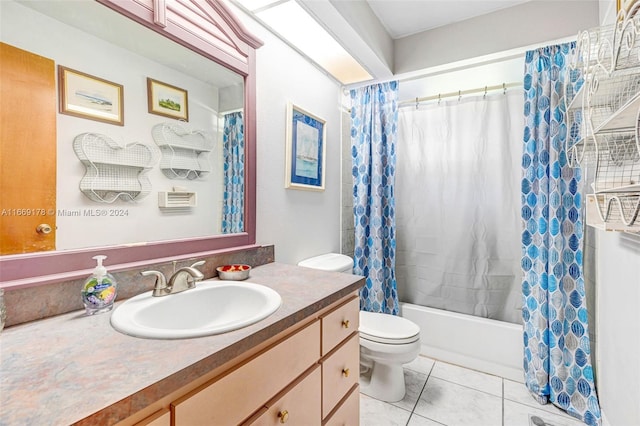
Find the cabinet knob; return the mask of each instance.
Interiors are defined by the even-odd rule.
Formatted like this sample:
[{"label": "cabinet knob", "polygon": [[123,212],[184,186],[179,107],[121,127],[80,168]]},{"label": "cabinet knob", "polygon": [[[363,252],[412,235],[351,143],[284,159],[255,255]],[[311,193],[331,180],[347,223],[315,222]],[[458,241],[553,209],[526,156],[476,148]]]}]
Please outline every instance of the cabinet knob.
[{"label": "cabinet knob", "polygon": [[48,224],[41,224],[36,227],[36,231],[40,234],[46,234],[44,235],[51,233],[52,229],[50,225]]},{"label": "cabinet knob", "polygon": [[350,328],[349,327],[349,323],[350,325],[348,318],[347,320],[343,320],[342,323],[342,327],[346,329]]},{"label": "cabinet knob", "polygon": [[349,368],[344,368],[342,371],[343,378],[344,377],[348,377],[349,375]]},{"label": "cabinet knob", "polygon": [[284,424],[285,423],[288,421],[289,414],[287,410],[283,410],[283,411],[278,412],[278,418],[280,419],[280,423]]}]

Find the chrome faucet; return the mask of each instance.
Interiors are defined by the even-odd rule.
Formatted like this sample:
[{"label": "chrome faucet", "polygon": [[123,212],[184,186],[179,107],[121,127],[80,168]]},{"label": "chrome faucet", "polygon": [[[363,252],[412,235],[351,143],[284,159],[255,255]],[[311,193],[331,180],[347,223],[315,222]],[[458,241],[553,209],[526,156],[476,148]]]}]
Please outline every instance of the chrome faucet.
[{"label": "chrome faucet", "polygon": [[196,287],[196,282],[203,280],[205,276],[195,267],[203,265],[206,261],[198,261],[190,266],[181,268],[175,271],[167,283],[165,276],[160,271],[145,271],[141,272],[141,275],[146,276],[154,275],[156,279],[155,285],[151,296],[158,297],[178,293]]}]

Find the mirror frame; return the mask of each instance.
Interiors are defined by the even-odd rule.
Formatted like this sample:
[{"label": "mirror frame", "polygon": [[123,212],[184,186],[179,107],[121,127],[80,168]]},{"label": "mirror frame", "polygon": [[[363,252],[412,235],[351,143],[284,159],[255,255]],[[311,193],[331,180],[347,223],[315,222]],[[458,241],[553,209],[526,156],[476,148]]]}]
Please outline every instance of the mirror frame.
[{"label": "mirror frame", "polygon": [[[245,229],[242,233],[124,245],[0,256],[0,288],[17,288],[59,282],[84,277],[94,266],[93,256],[100,254],[108,256],[108,266],[111,271],[123,270],[168,261],[207,256],[216,253],[238,251],[255,246],[256,236],[256,105],[255,50],[264,43],[247,31],[225,4],[218,0],[188,0],[189,5],[179,4],[166,4],[164,0],[94,0],[225,67],[241,75],[244,79],[245,179]],[[206,41],[202,36],[203,32],[209,36]]]}]

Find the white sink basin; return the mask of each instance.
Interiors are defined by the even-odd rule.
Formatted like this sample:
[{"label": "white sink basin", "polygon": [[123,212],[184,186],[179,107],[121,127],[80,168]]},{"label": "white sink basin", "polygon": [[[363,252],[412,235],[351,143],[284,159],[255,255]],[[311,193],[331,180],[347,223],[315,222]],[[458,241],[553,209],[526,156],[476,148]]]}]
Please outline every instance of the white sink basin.
[{"label": "white sink basin", "polygon": [[122,333],[138,337],[161,339],[175,339],[207,336],[231,331],[250,325],[267,317],[276,311],[281,303],[281,296],[275,291],[265,286],[244,281],[210,281],[198,282],[196,288],[187,290],[180,293],[159,297],[153,297],[150,291],[131,298],[116,308],[111,317],[111,323],[114,328]]}]

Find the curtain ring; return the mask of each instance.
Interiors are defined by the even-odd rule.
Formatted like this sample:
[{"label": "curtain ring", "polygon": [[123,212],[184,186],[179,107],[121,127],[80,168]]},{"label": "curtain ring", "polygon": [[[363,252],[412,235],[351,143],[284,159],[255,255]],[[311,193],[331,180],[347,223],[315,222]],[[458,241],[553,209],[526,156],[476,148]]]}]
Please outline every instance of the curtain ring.
[{"label": "curtain ring", "polygon": [[441,102],[441,94],[438,94],[438,106]]},{"label": "curtain ring", "polygon": [[415,102],[416,102],[415,107],[417,111],[419,107],[419,99],[420,98],[416,97]]},{"label": "curtain ring", "polygon": [[506,85],[507,84],[503,83],[503,94],[506,94],[506,89],[507,91]]},{"label": "curtain ring", "polygon": [[488,89],[486,85],[484,91],[483,99],[486,99],[487,93],[487,89]]},{"label": "curtain ring", "polygon": [[458,98],[458,102],[460,102],[461,98],[461,90],[459,90],[458,95],[459,95]]}]

